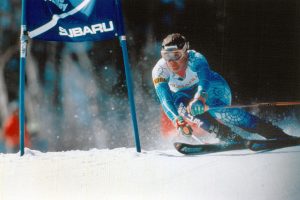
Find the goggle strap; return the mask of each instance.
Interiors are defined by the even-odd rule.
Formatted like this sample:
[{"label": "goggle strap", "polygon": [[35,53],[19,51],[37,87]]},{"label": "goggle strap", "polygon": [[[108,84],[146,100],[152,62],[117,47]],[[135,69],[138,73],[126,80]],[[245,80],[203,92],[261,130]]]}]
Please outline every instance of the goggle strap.
[{"label": "goggle strap", "polygon": [[173,45],[171,46],[164,46],[164,50],[169,51],[178,50],[178,46],[177,45]]},{"label": "goggle strap", "polygon": [[163,46],[163,50],[168,51],[183,50],[184,50],[184,51],[189,49],[189,42],[185,42],[184,47],[183,45],[182,49],[179,49],[177,45],[165,46]]}]

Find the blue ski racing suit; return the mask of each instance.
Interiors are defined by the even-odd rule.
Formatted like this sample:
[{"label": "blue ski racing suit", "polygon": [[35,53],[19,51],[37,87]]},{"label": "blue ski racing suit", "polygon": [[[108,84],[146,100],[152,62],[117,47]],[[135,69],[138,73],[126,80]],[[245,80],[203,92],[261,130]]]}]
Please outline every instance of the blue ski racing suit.
[{"label": "blue ski racing suit", "polygon": [[193,50],[187,50],[187,64],[184,78],[180,76],[169,69],[166,61],[162,58],[157,62],[152,71],[152,77],[155,88],[157,94],[163,109],[168,118],[175,123],[176,118],[180,115],[178,110],[180,105],[188,106],[189,102],[196,96],[205,96],[204,101],[205,105],[212,109],[210,109],[202,114],[195,116],[203,122],[201,128],[209,132],[215,132],[220,139],[225,139],[231,137],[232,135],[236,136],[228,126],[229,125],[236,126],[250,132],[257,133],[269,139],[290,137],[282,131],[279,127],[274,126],[270,123],[264,121],[240,108],[223,108],[231,105],[232,97],[231,89],[223,77],[217,73],[211,70],[206,58],[201,54]]}]

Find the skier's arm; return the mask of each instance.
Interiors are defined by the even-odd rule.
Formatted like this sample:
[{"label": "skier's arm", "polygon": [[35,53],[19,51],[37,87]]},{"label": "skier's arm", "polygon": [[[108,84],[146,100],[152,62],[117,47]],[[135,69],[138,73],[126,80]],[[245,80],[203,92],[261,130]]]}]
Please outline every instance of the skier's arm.
[{"label": "skier's arm", "polygon": [[181,134],[185,136],[191,136],[192,134],[192,129],[186,122],[182,116],[179,116],[177,109],[174,105],[171,91],[170,90],[167,82],[162,82],[160,83],[155,85],[156,92],[159,98],[163,109],[165,113],[168,117],[173,123],[179,132]]},{"label": "skier's arm", "polygon": [[194,97],[195,99],[204,98],[204,99],[207,98],[206,93],[209,86],[209,76],[211,73],[211,71],[208,63],[205,57],[199,53],[195,52],[194,56],[193,69],[197,74],[199,79],[197,92],[196,92]]},{"label": "skier's arm", "polygon": [[191,51],[189,57],[190,55],[189,59],[191,63],[191,67],[193,71],[197,73],[199,81],[197,90],[187,107],[187,111],[193,115],[194,116],[201,114],[207,110],[208,110],[208,106],[206,104],[207,95],[207,91],[209,86],[209,77],[211,73],[211,71],[209,67],[209,65],[205,57],[199,53],[194,51]]},{"label": "skier's arm", "polygon": [[162,106],[163,109],[165,113],[170,120],[174,122],[177,118],[179,115],[177,110],[173,102],[173,97],[167,82],[161,82],[155,84],[155,89]]}]

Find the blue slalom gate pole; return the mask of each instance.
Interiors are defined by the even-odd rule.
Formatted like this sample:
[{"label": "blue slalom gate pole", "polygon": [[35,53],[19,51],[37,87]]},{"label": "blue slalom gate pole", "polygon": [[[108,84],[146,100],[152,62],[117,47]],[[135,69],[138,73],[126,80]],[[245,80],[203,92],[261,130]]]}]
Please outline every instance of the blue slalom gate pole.
[{"label": "blue slalom gate pole", "polygon": [[137,152],[141,152],[141,148],[139,136],[137,119],[136,116],[135,104],[134,99],[132,82],[131,73],[128,56],[128,52],[124,27],[124,26],[121,2],[120,0],[115,0],[115,6],[117,7],[117,11],[116,16],[118,25],[117,26],[117,30],[121,47],[122,49],[123,58],[125,69],[126,80],[128,95],[130,106],[132,120],[134,131],[134,137],[135,141],[136,149]]},{"label": "blue slalom gate pole", "polygon": [[24,156],[24,142],[25,122],[25,76],[26,56],[27,40],[26,29],[26,13],[25,8],[26,4],[26,0],[22,0],[22,8],[21,25],[20,46],[20,61],[19,90],[19,117],[20,131],[19,135],[20,139],[20,156]]},{"label": "blue slalom gate pole", "polygon": [[121,47],[122,49],[123,59],[125,67],[126,82],[127,84],[128,95],[130,106],[132,121],[134,130],[134,134],[136,149],[137,152],[141,152],[140,140],[139,138],[138,125],[136,115],[135,104],[134,99],[132,82],[130,66],[129,63],[127,46],[126,41],[126,36],[120,36],[119,38]]}]

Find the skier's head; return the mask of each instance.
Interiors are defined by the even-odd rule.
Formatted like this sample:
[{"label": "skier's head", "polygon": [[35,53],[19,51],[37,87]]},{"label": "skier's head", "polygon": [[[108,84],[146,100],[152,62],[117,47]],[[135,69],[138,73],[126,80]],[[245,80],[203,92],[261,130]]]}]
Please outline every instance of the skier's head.
[{"label": "skier's head", "polygon": [[181,70],[182,68],[186,66],[187,60],[187,51],[189,48],[189,44],[184,36],[179,33],[173,33],[165,37],[162,43],[162,47],[161,54],[162,58],[166,61],[169,67],[172,71],[177,72]]}]

